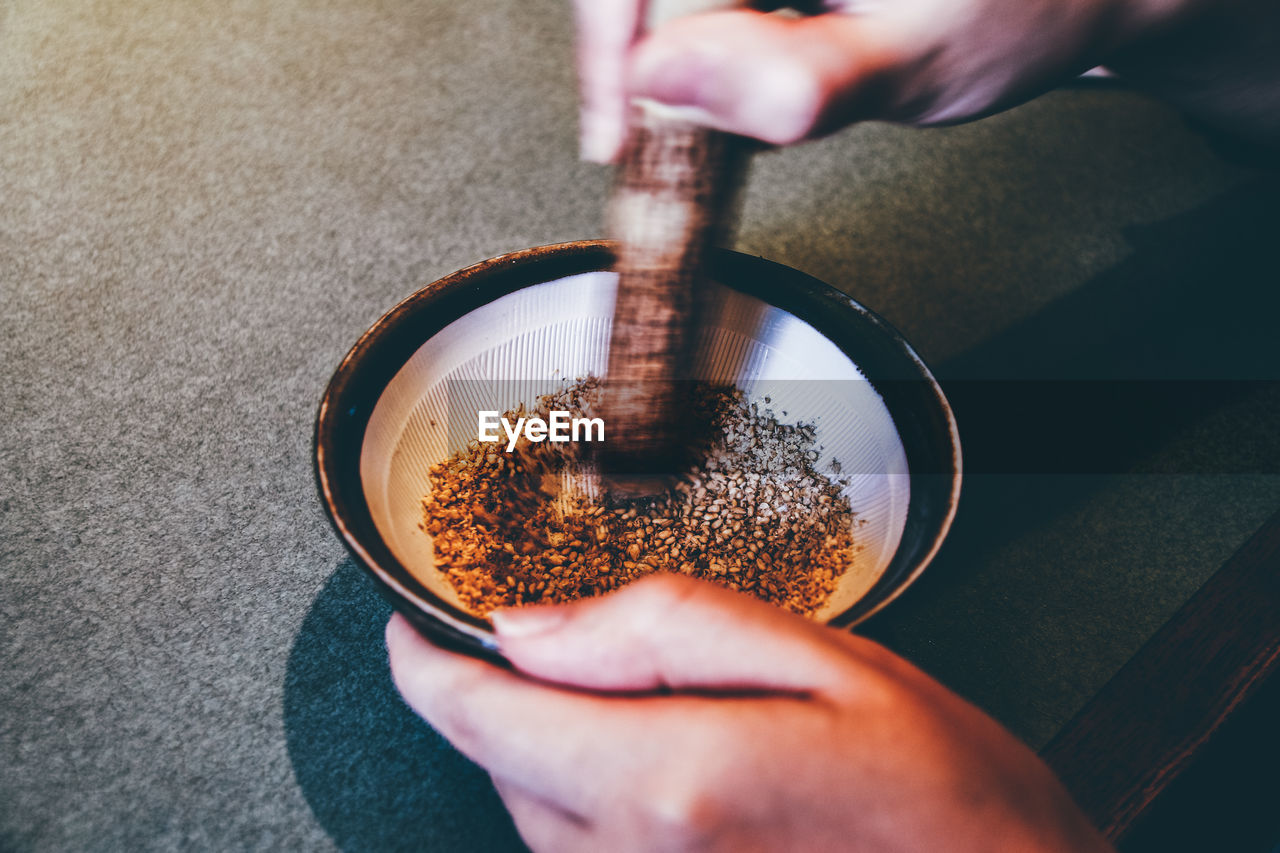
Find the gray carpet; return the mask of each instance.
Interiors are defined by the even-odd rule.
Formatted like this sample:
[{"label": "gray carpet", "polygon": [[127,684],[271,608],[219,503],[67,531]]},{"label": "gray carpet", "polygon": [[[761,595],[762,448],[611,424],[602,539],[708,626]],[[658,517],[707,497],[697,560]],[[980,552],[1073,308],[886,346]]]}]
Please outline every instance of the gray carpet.
[{"label": "gray carpet", "polygon": [[[387,677],[379,630],[388,612],[331,534],[315,497],[310,465],[311,420],[328,376],[358,335],[399,299],[434,278],[485,257],[534,245],[597,235],[608,171],[577,162],[570,12],[561,1],[291,0],[227,2],[0,0],[0,778],[0,850],[278,849],[511,849],[517,842],[485,779],[398,704]],[[1274,288],[1275,179],[1223,160],[1172,111],[1121,89],[1062,91],[975,126],[924,132],[869,124],[814,144],[757,158],[738,246],[821,276],[886,315],[943,374],[991,376],[1055,355],[1054,375],[1095,375],[1106,353],[1138,376],[1280,376],[1254,363]],[[950,545],[917,588],[869,627],[1039,746],[1278,505],[1280,480],[1269,466],[1238,462],[1241,443],[1266,442],[1268,410],[1246,399],[1178,419],[1132,458],[1156,474],[975,475]]]}]

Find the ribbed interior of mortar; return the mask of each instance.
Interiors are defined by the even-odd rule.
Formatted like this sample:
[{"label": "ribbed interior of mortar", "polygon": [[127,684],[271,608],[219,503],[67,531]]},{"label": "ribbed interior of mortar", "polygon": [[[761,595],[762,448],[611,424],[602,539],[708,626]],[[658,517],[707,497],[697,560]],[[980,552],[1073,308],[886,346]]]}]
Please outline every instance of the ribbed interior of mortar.
[{"label": "ribbed interior of mortar", "polygon": [[[389,383],[370,419],[363,444],[360,469],[364,493],[374,522],[393,554],[430,590],[457,606],[457,595],[434,565],[431,537],[420,528],[422,497],[430,491],[429,469],[475,439],[478,409],[508,410],[586,375],[605,374],[616,280],[612,272],[591,272],[531,286],[492,301],[454,321],[424,343]],[[690,377],[733,384],[783,422],[814,424],[821,453],[816,467],[846,481],[843,490],[854,511],[855,558],[829,602],[815,617],[824,621],[851,606],[868,591],[888,565],[902,537],[911,492],[905,454],[889,410],[859,369],[836,345],[798,317],[722,285],[715,284]]]}]

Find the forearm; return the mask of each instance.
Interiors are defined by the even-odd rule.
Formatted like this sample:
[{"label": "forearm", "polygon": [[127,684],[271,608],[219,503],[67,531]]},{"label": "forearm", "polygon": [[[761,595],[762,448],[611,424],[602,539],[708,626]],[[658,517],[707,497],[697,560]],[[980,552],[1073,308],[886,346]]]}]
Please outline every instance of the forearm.
[{"label": "forearm", "polygon": [[1181,0],[1152,2],[1150,24],[1137,33],[1105,60],[1107,66],[1132,84],[1176,106],[1204,122],[1252,141],[1280,148],[1280,2],[1273,0]]}]

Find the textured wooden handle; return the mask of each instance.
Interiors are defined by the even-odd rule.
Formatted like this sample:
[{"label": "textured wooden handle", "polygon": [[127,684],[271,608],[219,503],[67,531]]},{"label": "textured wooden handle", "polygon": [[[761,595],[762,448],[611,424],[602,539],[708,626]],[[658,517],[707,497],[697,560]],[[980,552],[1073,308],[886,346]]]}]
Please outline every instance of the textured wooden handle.
[{"label": "textured wooden handle", "polygon": [[[701,127],[656,104],[642,102],[633,106],[628,135],[609,212],[609,230],[620,245],[617,266],[619,281],[606,383],[602,403],[608,436],[600,461],[616,486],[629,476],[633,490],[644,476],[660,479],[686,464],[687,406],[681,395],[681,381],[687,377],[703,299],[702,277],[707,253],[714,245],[728,241],[745,159],[745,146],[735,137]],[[648,0],[644,25],[651,29],[676,17],[741,7],[741,0]]]},{"label": "textured wooden handle", "polygon": [[729,238],[745,160],[745,147],[738,138],[693,124],[657,106],[641,104],[634,107],[628,143],[625,147],[609,215],[611,233],[620,242],[617,267],[619,278],[603,412],[610,433],[602,459],[606,471],[615,474],[672,473],[684,462],[683,438],[687,428],[680,384],[687,376],[703,298],[703,271],[709,249]]}]

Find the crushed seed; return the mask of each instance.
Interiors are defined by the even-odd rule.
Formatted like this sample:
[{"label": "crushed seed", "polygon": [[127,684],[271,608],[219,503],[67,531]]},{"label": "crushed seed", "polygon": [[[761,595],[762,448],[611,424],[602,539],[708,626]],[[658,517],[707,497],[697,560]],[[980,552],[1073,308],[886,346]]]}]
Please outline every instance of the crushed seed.
[{"label": "crushed seed", "polygon": [[[740,390],[726,386],[697,385],[693,392],[693,409],[713,423],[712,440],[700,464],[690,469],[667,495],[640,499],[564,492],[563,484],[592,465],[577,443],[530,442],[522,436],[511,454],[497,453],[477,441],[430,469],[431,492],[423,498],[423,529],[433,537],[437,569],[444,573],[465,606],[480,617],[497,608],[539,603],[558,603],[608,592],[649,573],[678,572],[744,591],[797,613],[811,615],[827,600],[853,559],[853,513],[838,481],[814,469],[819,456],[813,425],[780,423],[772,412],[746,403]],[[589,377],[538,399],[530,412],[524,406],[503,415],[509,419],[560,410],[587,416],[599,398],[599,381]]]}]

